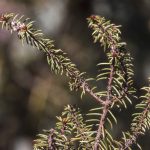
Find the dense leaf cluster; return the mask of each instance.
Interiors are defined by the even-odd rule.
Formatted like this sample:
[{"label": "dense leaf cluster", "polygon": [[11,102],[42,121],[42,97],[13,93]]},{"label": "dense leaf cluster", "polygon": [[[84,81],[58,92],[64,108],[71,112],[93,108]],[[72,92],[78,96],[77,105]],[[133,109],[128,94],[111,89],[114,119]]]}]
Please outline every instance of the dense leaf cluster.
[{"label": "dense leaf cluster", "polygon": [[[146,131],[150,129],[150,86],[142,88],[145,92],[140,98],[135,97],[136,91],[133,86],[133,74],[134,76],[132,58],[126,47],[126,43],[121,41],[121,37],[120,26],[117,26],[104,18],[99,16],[92,16],[87,19],[89,26],[93,32],[92,35],[94,39],[94,42],[99,42],[104,49],[107,58],[105,62],[101,62],[98,64],[99,70],[97,77],[95,78],[96,82],[105,82],[107,85],[105,89],[101,88],[95,90],[89,86],[88,81],[84,76],[84,74],[78,70],[75,64],[71,62],[67,55],[63,50],[55,48],[52,40],[45,38],[43,33],[41,31],[34,28],[33,23],[29,18],[25,19],[21,16],[10,13],[0,15],[0,22],[3,28],[17,33],[18,37],[24,43],[26,40],[26,43],[42,51],[46,54],[47,60],[51,70],[56,74],[65,75],[70,78],[69,82],[70,90],[76,90],[81,89],[82,91],[81,96],[86,93],[90,94],[97,103],[97,108],[93,108],[86,114],[87,118],[84,118],[81,112],[75,107],[71,105],[66,106],[61,116],[57,117],[57,122],[55,127],[46,131],[42,134],[39,134],[37,139],[34,142],[34,150],[58,150],[64,149],[68,150],[70,149],[74,150],[78,149],[89,150],[120,150],[131,149],[132,145],[134,144],[141,148],[137,142],[138,135],[144,135]],[[131,125],[130,131],[122,132],[122,137],[120,141],[116,140],[111,133],[114,124],[117,124],[117,119],[113,113],[114,109],[119,108],[120,111],[123,107],[127,108],[128,103],[132,104],[132,99],[140,99],[140,103],[136,105],[137,112],[133,114],[133,119]]]}]

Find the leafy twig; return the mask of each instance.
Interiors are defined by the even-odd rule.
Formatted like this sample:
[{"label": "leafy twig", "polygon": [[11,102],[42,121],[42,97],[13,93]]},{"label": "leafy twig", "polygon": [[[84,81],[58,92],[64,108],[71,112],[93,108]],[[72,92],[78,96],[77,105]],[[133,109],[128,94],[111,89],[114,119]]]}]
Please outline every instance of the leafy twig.
[{"label": "leafy twig", "polygon": [[27,44],[31,45],[35,47],[40,50],[44,51],[45,55],[46,53],[48,63],[51,67],[51,70],[58,74],[58,73],[63,74],[63,71],[70,79],[70,89],[73,90],[77,90],[80,88],[91,95],[97,102],[103,105],[106,103],[98,96],[92,90],[86,81],[87,80],[83,77],[83,73],[80,73],[75,64],[74,65],[71,61],[62,50],[58,49],[55,49],[52,40],[46,39],[45,39],[42,32],[33,28],[33,23],[31,22],[25,23],[29,20],[28,18],[21,22],[23,20],[23,16],[22,15],[19,19],[18,15],[11,13],[7,14],[6,12],[6,14],[2,14],[0,17],[0,23],[2,24],[2,28],[7,27],[5,28],[12,31],[10,32],[17,32],[18,36],[22,41],[22,44],[26,39]]}]

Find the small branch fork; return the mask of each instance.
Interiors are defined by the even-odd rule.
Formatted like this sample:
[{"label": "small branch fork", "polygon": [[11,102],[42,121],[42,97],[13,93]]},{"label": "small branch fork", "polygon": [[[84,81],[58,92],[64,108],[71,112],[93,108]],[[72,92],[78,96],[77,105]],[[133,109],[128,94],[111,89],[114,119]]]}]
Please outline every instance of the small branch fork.
[{"label": "small branch fork", "polygon": [[[106,102],[103,108],[102,114],[100,119],[99,126],[97,132],[97,134],[95,140],[94,146],[94,150],[97,150],[98,148],[98,144],[103,132],[104,128],[105,119],[107,115],[107,114],[112,102],[111,99],[111,92],[112,86],[111,86],[112,84],[114,71],[114,67],[115,66],[111,65],[110,78],[109,76],[107,91],[107,97],[105,102]],[[104,135],[103,136],[104,138]]]},{"label": "small branch fork", "polygon": [[[120,38],[119,36],[120,32],[118,28],[120,26],[115,26],[112,24],[107,24],[103,18],[101,19],[97,16],[91,16],[89,20],[90,24],[88,25],[93,29],[93,33],[95,41],[100,41],[101,45],[105,47],[103,48],[110,48],[109,54],[110,52],[112,57],[111,61],[109,79],[108,77],[107,95],[105,101],[106,102],[103,106],[102,114],[101,114],[100,118],[99,125],[96,136],[93,148],[94,150],[98,150],[99,148],[100,139],[103,138],[104,138],[104,125],[107,114],[108,113],[112,103],[113,103],[118,99],[114,99],[114,97],[112,94],[112,84],[114,76],[115,70],[115,57],[119,56],[119,53],[118,48],[120,47],[119,44],[124,45],[125,43],[120,44]],[[125,81],[128,75],[126,69],[124,69],[124,65],[122,61],[123,60],[119,60],[121,64],[123,73],[125,74]],[[122,98],[125,93],[126,95],[127,87],[124,89],[122,89],[122,93]],[[113,29],[109,31],[109,28],[113,28]],[[127,82],[126,80],[125,82]]]}]

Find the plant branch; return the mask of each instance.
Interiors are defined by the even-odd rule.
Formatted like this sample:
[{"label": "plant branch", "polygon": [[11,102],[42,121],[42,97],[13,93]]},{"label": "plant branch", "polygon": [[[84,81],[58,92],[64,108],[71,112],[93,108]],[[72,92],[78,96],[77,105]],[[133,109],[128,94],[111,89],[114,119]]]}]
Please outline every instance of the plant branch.
[{"label": "plant branch", "polygon": [[25,23],[28,19],[22,22],[21,21],[23,17],[21,15],[21,17],[17,19],[18,16],[11,13],[9,14],[2,14],[0,17],[0,22],[2,25],[2,27],[7,27],[5,28],[12,31],[10,32],[17,32],[18,36],[22,41],[25,40],[26,40],[27,44],[31,45],[39,49],[40,50],[44,51],[44,53],[46,53],[48,63],[51,65],[51,70],[55,72],[55,73],[59,73],[62,74],[64,70],[66,72],[66,76],[70,76],[69,77],[72,82],[70,85],[71,90],[75,90],[74,89],[78,90],[79,88],[86,92],[94,98],[94,100],[95,100],[102,105],[105,105],[105,102],[95,93],[92,90],[86,81],[86,80],[82,75],[78,69],[77,69],[75,64],[73,64],[69,58],[67,58],[66,54],[61,50],[57,50],[53,48],[53,46],[52,41],[43,37],[43,33],[40,32],[40,30],[37,30],[33,28],[33,26],[32,22],[30,22],[26,24]]},{"label": "plant branch", "polygon": [[[114,106],[119,107],[123,104],[127,109],[126,100],[132,104],[131,96],[135,97],[135,90],[133,86],[133,74],[134,76],[132,60],[129,53],[125,47],[126,43],[121,42],[121,34],[119,27],[102,17],[93,15],[87,19],[90,27],[93,31],[92,35],[95,42],[99,41],[107,57],[107,62],[100,63],[99,66],[103,66],[97,76],[97,81],[106,81],[107,85],[106,89],[94,93],[94,88],[90,87],[89,82],[90,79],[86,79],[84,73],[79,71],[76,65],[71,61],[63,50],[55,48],[52,40],[46,39],[41,31],[34,28],[33,23],[30,19],[24,19],[24,16],[16,15],[12,13],[7,13],[0,15],[0,16],[0,25],[7,30],[17,33],[18,37],[24,45],[24,42],[41,51],[45,54],[49,66],[52,72],[56,74],[64,75],[68,77],[70,90],[78,91],[80,89],[82,92],[81,96],[86,93],[90,95],[99,105],[98,107],[90,110],[91,111],[88,115],[96,117],[89,120],[84,121],[82,114],[76,109],[72,105],[68,105],[64,110],[61,117],[57,117],[58,121],[55,128],[53,128],[43,134],[39,134],[38,139],[34,141],[34,150],[46,149],[50,150],[63,149],[74,149],[78,147],[80,149],[89,149],[93,148],[93,150],[106,149],[114,149],[125,150],[130,148],[135,142],[138,146],[137,139],[140,135],[145,135],[146,129],[150,129],[150,87],[145,87],[141,88],[147,93],[145,95],[141,96],[142,102],[136,105],[137,113],[133,114],[134,117],[132,121],[130,131],[128,132],[123,132],[123,137],[121,141],[115,141],[105,126],[107,121],[112,129],[113,125],[112,120],[117,123],[117,120],[111,111]],[[94,123],[98,121],[98,128],[93,131]],[[93,124],[88,125],[84,122],[94,122]]]},{"label": "plant branch", "polygon": [[[105,102],[106,102],[103,108],[102,114],[100,118],[99,126],[97,132],[97,134],[95,140],[94,146],[94,150],[97,150],[98,149],[98,145],[100,138],[104,132],[104,127],[105,119],[107,115],[107,114],[112,102],[111,100],[111,96],[112,84],[114,72],[114,67],[112,64],[111,67],[108,83],[107,92],[107,97]],[[104,135],[103,136],[104,138]]]},{"label": "plant branch", "polygon": [[142,125],[143,127],[144,120],[147,116],[150,110],[150,99],[149,102],[147,106],[140,117],[142,118],[140,119],[137,127],[130,138],[126,140],[121,149],[121,150],[125,150],[131,146],[131,145],[135,143],[139,135],[143,134],[141,133],[140,132]]},{"label": "plant branch", "polygon": [[143,89],[147,92],[145,96],[143,97],[147,99],[145,100],[144,100],[139,104],[136,105],[136,106],[137,109],[141,109],[144,110],[140,113],[136,113],[132,123],[131,126],[131,135],[126,139],[124,139],[124,143],[121,146],[120,150],[125,150],[131,146],[132,144],[136,143],[137,139],[140,135],[143,135],[146,129],[150,129],[150,116],[149,118],[150,112],[150,87],[144,87]]}]

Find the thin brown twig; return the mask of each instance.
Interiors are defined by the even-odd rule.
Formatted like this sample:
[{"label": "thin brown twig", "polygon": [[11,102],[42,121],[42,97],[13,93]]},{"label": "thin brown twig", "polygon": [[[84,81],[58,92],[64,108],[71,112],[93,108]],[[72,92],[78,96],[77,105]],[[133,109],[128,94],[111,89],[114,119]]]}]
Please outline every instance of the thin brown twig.
[{"label": "thin brown twig", "polygon": [[114,73],[114,67],[115,66],[111,65],[111,69],[108,82],[107,93],[107,97],[105,102],[106,102],[103,108],[102,114],[100,119],[99,126],[97,132],[97,134],[95,140],[94,146],[94,150],[97,150],[98,149],[98,145],[100,138],[101,137],[103,132],[102,131],[104,128],[105,119],[107,115],[108,111],[110,107],[111,102],[112,104],[111,97],[112,84]]}]

